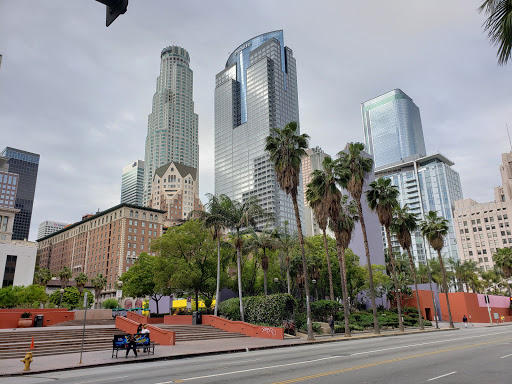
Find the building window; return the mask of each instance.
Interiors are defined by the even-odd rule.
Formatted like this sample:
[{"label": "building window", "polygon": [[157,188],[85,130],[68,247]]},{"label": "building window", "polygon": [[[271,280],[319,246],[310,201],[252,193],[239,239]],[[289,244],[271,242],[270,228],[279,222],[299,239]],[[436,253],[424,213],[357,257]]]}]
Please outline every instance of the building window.
[{"label": "building window", "polygon": [[4,272],[3,283],[3,287],[12,286],[13,284],[16,267],[17,260],[17,256],[11,255],[7,255],[5,267]]},{"label": "building window", "polygon": [[130,210],[130,215],[129,213],[130,217],[133,217],[134,212],[132,211],[134,210]]}]

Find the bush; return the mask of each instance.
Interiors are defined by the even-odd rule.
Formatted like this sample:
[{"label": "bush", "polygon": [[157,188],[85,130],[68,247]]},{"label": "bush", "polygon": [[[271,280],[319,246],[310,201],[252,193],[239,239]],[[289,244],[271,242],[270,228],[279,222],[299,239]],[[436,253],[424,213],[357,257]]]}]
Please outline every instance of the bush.
[{"label": "bush", "polygon": [[[244,297],[243,302],[245,317],[245,321],[252,324],[263,324],[278,327],[282,327],[282,320],[291,319],[297,307],[297,302],[291,295],[287,294],[273,294],[275,295]],[[220,314],[234,321],[240,320],[239,305],[239,298],[232,298],[220,303],[218,310]]]},{"label": "bush", "polygon": [[321,333],[321,324],[316,322],[313,322],[312,325],[313,332],[317,333]]},{"label": "bush", "polygon": [[295,323],[296,329],[306,329],[307,331],[307,317],[306,313],[302,313],[297,313],[295,316]]},{"label": "bush", "polygon": [[162,318],[167,315],[169,315],[169,313],[151,313],[150,316],[150,318]]},{"label": "bush", "polygon": [[48,297],[43,286],[36,285],[31,285],[26,287],[22,286],[9,286],[0,289],[0,308],[7,308],[20,307],[31,308],[38,308],[41,303],[47,303]]},{"label": "bush", "polygon": [[311,303],[311,308],[312,320],[317,321],[326,322],[331,315],[334,317],[343,307],[340,303],[336,301],[326,300],[320,300]]},{"label": "bush", "polygon": [[103,308],[108,309],[115,309],[118,307],[118,303],[117,300],[111,298],[106,300],[102,303]]},{"label": "bush", "polygon": [[[87,299],[88,303],[88,307],[90,307],[94,300],[93,294],[88,290],[84,289],[82,296],[80,295],[78,289],[73,286],[71,287],[67,287],[63,293],[62,306],[69,309],[82,308],[83,304],[83,294],[84,296],[87,291],[88,295]],[[50,302],[54,304],[55,306],[59,306],[60,300],[61,295],[59,289],[50,295]]]},{"label": "bush", "polygon": [[418,313],[418,309],[415,307],[404,307],[402,311],[404,314],[411,315],[416,315],[416,317]]},{"label": "bush", "polygon": [[424,326],[432,326],[432,322],[428,320],[424,320]]}]

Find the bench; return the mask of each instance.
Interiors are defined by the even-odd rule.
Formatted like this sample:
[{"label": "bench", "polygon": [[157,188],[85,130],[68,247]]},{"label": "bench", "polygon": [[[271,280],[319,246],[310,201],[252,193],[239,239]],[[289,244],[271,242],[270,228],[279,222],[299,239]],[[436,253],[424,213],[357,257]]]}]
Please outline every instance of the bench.
[{"label": "bench", "polygon": [[[143,353],[153,354],[154,356],[155,343],[151,341],[148,334],[135,334],[136,344],[136,349],[142,349]],[[126,350],[130,336],[131,335],[114,335],[113,344],[112,354],[112,358],[116,357],[117,359],[119,350]]]}]

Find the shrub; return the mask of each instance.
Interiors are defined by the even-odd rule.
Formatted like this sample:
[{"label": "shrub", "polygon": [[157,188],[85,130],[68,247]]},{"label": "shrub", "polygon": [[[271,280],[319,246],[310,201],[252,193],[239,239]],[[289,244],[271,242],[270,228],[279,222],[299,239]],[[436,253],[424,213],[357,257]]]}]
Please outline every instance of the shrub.
[{"label": "shrub", "polygon": [[402,311],[403,311],[404,314],[411,315],[417,315],[418,313],[418,309],[415,307],[404,307]]},{"label": "shrub", "polygon": [[[80,295],[78,289],[73,286],[71,287],[67,287],[63,293],[62,306],[69,309],[82,308],[83,304],[83,295],[85,295],[85,292],[88,292],[88,306],[90,307],[94,300],[93,294],[88,290],[84,289],[82,296]],[[55,305],[55,306],[59,306],[60,302],[60,291],[58,290],[50,295],[49,301]]]},{"label": "shrub", "polygon": [[[273,294],[275,295],[244,297],[243,301],[245,317],[245,321],[252,324],[263,324],[278,327],[282,327],[282,320],[291,319],[297,307],[297,302],[291,295],[287,294]],[[225,316],[231,320],[240,320],[239,305],[239,298],[233,298],[219,303],[219,314]]]},{"label": "shrub", "polygon": [[300,312],[302,313],[297,313],[295,316],[295,323],[296,329],[307,329],[307,317],[306,313]]},{"label": "shrub", "polygon": [[150,317],[153,318],[162,318],[167,315],[169,315],[169,313],[151,313]]},{"label": "shrub", "polygon": [[316,322],[313,322],[312,325],[313,332],[317,333],[321,333],[321,324]]},{"label": "shrub", "polygon": [[327,300],[320,300],[311,303],[311,307],[312,319],[316,321],[326,322],[331,315],[334,316],[341,310],[343,306],[339,302],[335,301]]},{"label": "shrub", "polygon": [[103,308],[108,309],[114,309],[118,307],[118,303],[116,299],[111,298],[106,300],[102,303]]},{"label": "shrub", "polygon": [[29,312],[25,312],[23,313],[22,313],[20,317],[26,319],[30,318],[32,314]]},{"label": "shrub", "polygon": [[424,326],[432,326],[432,322],[428,320],[424,320]]}]

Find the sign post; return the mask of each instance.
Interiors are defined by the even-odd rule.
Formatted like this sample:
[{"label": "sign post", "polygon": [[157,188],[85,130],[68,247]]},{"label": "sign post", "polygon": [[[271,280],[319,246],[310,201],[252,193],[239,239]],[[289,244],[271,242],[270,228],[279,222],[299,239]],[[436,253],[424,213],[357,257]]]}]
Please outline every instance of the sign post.
[{"label": "sign post", "polygon": [[87,309],[88,303],[87,298],[88,292],[86,291],[84,295],[84,306],[85,310],[84,314],[83,331],[81,345],[80,360],[79,364],[82,364],[82,360],[83,348],[85,334],[86,316]]},{"label": "sign post", "polygon": [[493,322],[491,314],[491,309],[489,304],[490,300],[488,295],[486,293],[484,297],[485,299],[485,303],[486,301],[489,316],[490,324],[493,325]]}]

